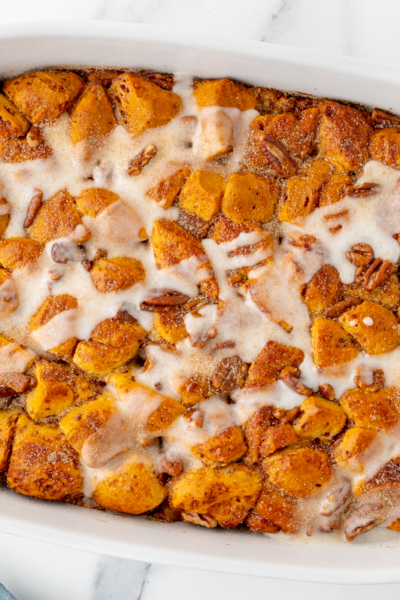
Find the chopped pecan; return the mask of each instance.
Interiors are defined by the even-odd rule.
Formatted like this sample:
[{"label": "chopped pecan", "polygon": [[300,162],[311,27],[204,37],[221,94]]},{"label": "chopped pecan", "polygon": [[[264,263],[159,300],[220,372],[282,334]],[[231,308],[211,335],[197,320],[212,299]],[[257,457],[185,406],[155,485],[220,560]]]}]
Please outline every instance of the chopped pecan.
[{"label": "chopped pecan", "polygon": [[344,226],[340,225],[338,225],[336,226],[328,229],[332,235],[334,235],[339,232],[342,228]]},{"label": "chopped pecan", "polygon": [[226,340],[228,341],[224,341],[216,343],[212,348],[213,351],[215,351],[226,348],[233,348],[236,346],[236,342],[233,340]]},{"label": "chopped pecan", "polygon": [[356,198],[362,197],[366,197],[371,196],[375,194],[379,191],[379,185],[375,183],[367,183],[367,182],[360,185],[344,185],[344,191],[345,195]]},{"label": "chopped pecan", "polygon": [[286,178],[293,176],[297,172],[297,167],[284,146],[280,141],[269,135],[264,135],[260,142],[260,146],[261,150],[270,164],[278,174]]},{"label": "chopped pecan", "polygon": [[246,279],[245,275],[244,275],[238,271],[228,271],[226,277],[229,284],[233,287],[240,287],[246,280]]},{"label": "chopped pecan", "polygon": [[148,73],[142,74],[146,79],[156,84],[163,89],[168,91],[172,90],[174,84],[174,80],[173,75],[168,73],[164,73],[160,74],[161,73],[150,72],[152,73]]},{"label": "chopped pecan", "polygon": [[42,144],[44,140],[42,134],[40,130],[37,126],[32,126],[28,133],[26,137],[27,142],[29,147],[35,148]]},{"label": "chopped pecan", "polygon": [[322,395],[327,399],[331,401],[334,401],[335,397],[335,393],[334,389],[331,385],[327,383],[324,383],[320,385],[318,389],[321,394]]},{"label": "chopped pecan", "polygon": [[189,312],[194,316],[205,306],[209,303],[208,302],[204,297],[196,297],[198,298],[190,299],[185,305],[185,309]]},{"label": "chopped pecan", "polygon": [[183,306],[188,302],[190,298],[182,293],[171,290],[169,290],[162,294],[156,296],[152,296],[145,299],[141,304],[141,310],[151,312],[158,312],[166,310],[172,307]]},{"label": "chopped pecan", "polygon": [[180,211],[178,222],[183,228],[198,239],[200,240],[204,238],[208,233],[210,228],[210,224],[198,216],[184,211]]},{"label": "chopped pecan", "polygon": [[364,380],[362,374],[356,375],[354,379],[355,384],[360,388],[369,393],[374,393],[380,390],[385,384],[385,378],[383,370],[379,369],[375,369],[372,374],[372,383],[369,383]]},{"label": "chopped pecan", "polygon": [[133,323],[137,323],[137,321],[135,317],[131,315],[128,311],[124,310],[119,310],[113,318],[113,320],[122,321]]},{"label": "chopped pecan", "polygon": [[308,235],[305,235],[301,236],[296,239],[292,239],[291,244],[292,245],[296,247],[300,247],[309,250],[314,243],[316,242],[316,238],[313,236]]},{"label": "chopped pecan", "polygon": [[84,257],[84,250],[75,244],[71,242],[72,243],[57,243],[53,244],[51,251],[51,256],[54,262],[64,264],[69,261],[74,262],[81,262]]},{"label": "chopped pecan", "polygon": [[86,271],[90,272],[92,270],[93,264],[92,262],[87,259],[85,259],[81,261],[81,265],[82,264]]},{"label": "chopped pecan", "polygon": [[313,391],[302,383],[299,378],[300,378],[301,372],[298,368],[291,366],[287,366],[281,371],[279,376],[282,381],[292,389],[301,395],[310,396],[313,394]]},{"label": "chopped pecan", "polygon": [[359,243],[352,246],[350,251],[346,253],[346,256],[349,261],[357,267],[369,265],[374,259],[374,253],[372,247],[368,244],[363,243]]},{"label": "chopped pecan", "polygon": [[28,228],[32,225],[38,210],[39,210],[43,197],[43,193],[40,189],[34,188],[32,198],[29,204],[26,217],[23,225],[24,229]]},{"label": "chopped pecan", "polygon": [[382,262],[381,258],[376,258],[368,268],[363,274],[362,281],[363,279],[363,285],[366,290],[370,291],[383,283],[390,278],[391,275],[397,272],[398,267],[394,265],[387,259]]},{"label": "chopped pecan", "polygon": [[393,115],[391,115],[379,109],[374,109],[371,116],[372,120],[381,125],[399,127],[400,125],[400,117]]},{"label": "chopped pecan", "polygon": [[155,145],[150,143],[135,156],[132,160],[128,167],[127,171],[128,175],[139,176],[144,166],[146,166],[150,161],[157,153],[157,149]]},{"label": "chopped pecan", "polygon": [[13,393],[21,393],[33,388],[37,385],[37,381],[34,377],[28,376],[21,373],[11,372],[13,373],[7,373],[0,376],[0,387],[6,387],[12,390]]},{"label": "chopped pecan", "polygon": [[182,511],[182,520],[187,523],[203,526],[210,529],[216,527],[218,523],[212,516],[208,515],[201,515],[197,513],[189,511]]},{"label": "chopped pecan", "polygon": [[243,387],[248,369],[248,364],[242,361],[239,356],[234,356],[223,359],[216,367],[212,375],[212,385],[217,389],[227,392],[239,387]]},{"label": "chopped pecan", "polygon": [[281,409],[277,409],[273,414],[276,419],[280,420],[282,424],[285,424],[293,422],[297,416],[300,411],[300,407],[297,406],[292,409],[288,410]]},{"label": "chopped pecan", "polygon": [[168,475],[175,476],[179,476],[183,471],[183,462],[180,460],[172,461],[168,460],[164,454],[160,459],[160,467],[163,473],[167,473]]},{"label": "chopped pecan", "polygon": [[106,250],[99,248],[95,248],[94,250],[93,261],[98,260],[102,258],[106,258],[108,254]]},{"label": "chopped pecan", "polygon": [[338,302],[324,311],[324,316],[332,319],[338,317],[351,308],[358,305],[362,303],[362,299],[352,297],[347,295],[344,299]]}]

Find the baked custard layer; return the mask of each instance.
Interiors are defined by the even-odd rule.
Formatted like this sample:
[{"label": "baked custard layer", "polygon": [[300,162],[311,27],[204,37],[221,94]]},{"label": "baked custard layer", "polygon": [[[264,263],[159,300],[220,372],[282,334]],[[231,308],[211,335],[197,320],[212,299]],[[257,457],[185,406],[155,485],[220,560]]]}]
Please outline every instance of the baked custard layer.
[{"label": "baked custard layer", "polygon": [[135,514],[166,522],[181,521],[209,527],[235,528],[242,524],[254,531],[300,535],[337,532],[349,541],[377,525],[400,531],[400,353],[398,264],[400,252],[400,118],[381,111],[222,80],[199,80],[185,74],[82,69],[33,71],[3,82],[0,100],[0,469],[10,488],[25,495]]}]

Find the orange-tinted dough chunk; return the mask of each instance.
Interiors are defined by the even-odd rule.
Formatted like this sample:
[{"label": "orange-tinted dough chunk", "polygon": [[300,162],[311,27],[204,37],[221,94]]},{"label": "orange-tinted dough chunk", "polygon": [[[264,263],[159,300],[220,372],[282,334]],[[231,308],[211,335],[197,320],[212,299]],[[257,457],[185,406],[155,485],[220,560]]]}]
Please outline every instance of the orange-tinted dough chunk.
[{"label": "orange-tinted dough chunk", "polygon": [[73,145],[90,138],[95,139],[111,133],[117,123],[109,98],[105,89],[100,83],[93,83],[87,85],[74,108],[71,114],[71,140]]},{"label": "orange-tinted dough chunk", "polygon": [[341,286],[340,275],[336,268],[330,265],[323,265],[313,276],[303,291],[303,298],[308,309],[312,315],[320,313],[328,307],[338,301],[341,291]]},{"label": "orange-tinted dough chunk", "polygon": [[247,88],[243,85],[232,81],[227,78],[212,80],[204,80],[195,84],[193,95],[198,106],[203,107],[212,106],[229,107],[233,107],[243,111],[256,108],[256,99],[252,91]]},{"label": "orange-tinted dough chunk", "polygon": [[150,197],[154,200],[159,203],[162,208],[167,209],[171,207],[184,184],[190,174],[190,168],[184,166],[146,192],[146,195]]},{"label": "orange-tinted dough chunk", "polygon": [[18,493],[48,500],[67,500],[76,498],[82,495],[82,478],[78,463],[78,455],[59,428],[51,425],[37,425],[25,415],[21,415],[18,420],[12,450],[7,478],[7,485]]},{"label": "orange-tinted dough chunk", "polygon": [[192,448],[192,453],[203,462],[206,466],[216,466],[214,465],[224,466],[230,463],[240,460],[247,452],[247,447],[240,427],[233,426],[228,428],[221,433],[208,439],[206,442]]},{"label": "orange-tinted dough chunk", "polygon": [[90,272],[91,277],[94,284],[98,291],[105,293],[127,290],[136,283],[144,280],[145,276],[145,272],[141,262],[134,258],[120,257],[106,259],[101,259],[97,261]]},{"label": "orange-tinted dough chunk", "polygon": [[13,102],[3,94],[0,94],[0,140],[11,138],[24,136],[28,132],[30,125],[26,118],[23,116]]},{"label": "orange-tinted dough chunk", "polygon": [[76,74],[70,71],[51,70],[47,71],[33,71],[25,73],[19,77],[8,80],[2,85],[5,93],[17,106],[26,117],[34,124],[39,124],[48,121],[54,121],[71,106],[72,102],[82,90],[84,86],[82,79]]},{"label": "orange-tinted dough chunk", "polygon": [[88,188],[90,189],[83,190],[80,195],[76,199],[76,204],[80,214],[92,217],[96,217],[106,208],[116,201],[120,200],[119,196],[110,190],[103,188]]},{"label": "orange-tinted dough chunk", "polygon": [[15,408],[8,410],[0,410],[0,474],[7,470],[9,456],[16,426],[17,420],[20,414],[20,410]]},{"label": "orange-tinted dough chunk", "polygon": [[400,391],[396,388],[387,387],[375,393],[367,393],[357,388],[345,392],[339,402],[350,420],[354,422],[356,426],[378,431],[388,429],[394,425],[399,421],[400,414],[398,409],[400,405]]},{"label": "orange-tinted dough chunk", "polygon": [[209,222],[220,210],[221,202],[226,186],[224,179],[216,173],[203,170],[199,170],[190,175],[182,189],[179,198],[179,206],[184,210],[200,217]]},{"label": "orange-tinted dough chunk", "polygon": [[50,147],[44,143],[41,144],[35,147],[30,146],[26,138],[12,138],[0,141],[0,162],[13,163],[18,163],[40,159],[46,159],[52,155],[52,151]]},{"label": "orange-tinted dough chunk", "polygon": [[296,532],[300,524],[300,515],[297,509],[296,500],[287,496],[270,484],[266,483],[263,488],[254,508],[246,520],[248,527],[254,531],[258,531],[274,533],[281,530],[285,533],[292,533]]},{"label": "orange-tinted dough chunk", "polygon": [[310,396],[301,404],[300,413],[293,426],[295,432],[301,438],[328,440],[334,437],[340,433],[346,424],[346,416],[342,409],[338,404],[317,396]]},{"label": "orange-tinted dough chunk", "polygon": [[260,388],[265,387],[273,383],[278,379],[280,371],[287,366],[299,367],[304,358],[303,351],[294,347],[287,346],[271,341],[267,343],[258,356],[255,362],[251,364],[248,372],[248,376],[244,388]]},{"label": "orange-tinted dough chunk", "polygon": [[278,198],[278,190],[274,179],[267,177],[260,176],[250,172],[246,172],[230,175],[227,187],[222,202],[222,211],[229,218],[237,220],[246,220],[266,223],[271,220]]},{"label": "orange-tinted dough chunk", "polygon": [[83,230],[74,233],[74,241],[79,242],[87,241],[89,230],[84,226],[74,201],[67,190],[61,190],[48,200],[42,204],[38,211],[33,224],[30,230],[30,238],[42,243],[46,243],[52,240],[71,235],[79,225]]},{"label": "orange-tinted dough chunk", "polygon": [[400,167],[400,129],[396,127],[390,127],[375,131],[371,138],[370,149],[371,158],[379,161],[392,167]]},{"label": "orange-tinted dough chunk", "polygon": [[358,306],[344,313],[339,320],[344,329],[353,336],[362,346],[368,354],[381,354],[390,352],[396,348],[400,342],[400,337],[397,320],[391,312],[384,307],[372,302],[365,301]]},{"label": "orange-tinted dough chunk", "polygon": [[43,244],[27,238],[8,238],[0,242],[0,263],[3,267],[12,271],[12,270],[33,265],[37,262],[44,248]]},{"label": "orange-tinted dough chunk", "polygon": [[154,83],[135,73],[123,73],[114,79],[109,91],[110,96],[113,101],[119,119],[133,137],[143,132],[147,129],[165,125],[181,111],[182,101],[177,94],[164,90]]},{"label": "orange-tinted dough chunk", "polygon": [[311,331],[313,351],[313,358],[316,368],[320,369],[337,365],[348,362],[354,359],[360,351],[351,335],[346,332],[340,324],[334,321],[326,319],[319,315],[315,320]]}]

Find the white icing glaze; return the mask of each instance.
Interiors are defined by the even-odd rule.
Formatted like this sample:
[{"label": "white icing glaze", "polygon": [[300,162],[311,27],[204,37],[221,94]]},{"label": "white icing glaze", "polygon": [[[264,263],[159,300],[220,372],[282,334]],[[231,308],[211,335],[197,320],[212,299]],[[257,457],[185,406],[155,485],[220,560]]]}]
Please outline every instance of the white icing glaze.
[{"label": "white icing glaze", "polygon": [[0,374],[3,374],[11,372],[19,372],[23,373],[27,368],[30,363],[32,363],[36,355],[32,350],[21,348],[18,344],[11,342],[0,347]]}]

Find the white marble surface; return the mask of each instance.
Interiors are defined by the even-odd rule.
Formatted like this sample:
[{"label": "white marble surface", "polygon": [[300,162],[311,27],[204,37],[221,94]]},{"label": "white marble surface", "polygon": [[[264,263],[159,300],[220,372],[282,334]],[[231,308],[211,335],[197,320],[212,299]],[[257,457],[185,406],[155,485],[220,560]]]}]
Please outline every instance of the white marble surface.
[{"label": "white marble surface", "polygon": [[[361,58],[388,66],[398,66],[400,51],[400,2],[393,0],[270,0],[72,0],[63,3],[52,0],[2,0],[0,13],[2,22],[42,20],[106,20],[153,24],[196,31],[204,34],[265,41],[326,51]],[[371,600],[384,595],[386,600],[397,600],[400,596],[400,584],[380,586],[353,586],[310,584],[214,573],[136,562],[97,555],[0,534],[0,581],[20,600],[177,600],[202,600],[206,598],[224,600],[260,599],[269,597],[284,600],[296,596],[299,600],[334,599]]]}]

